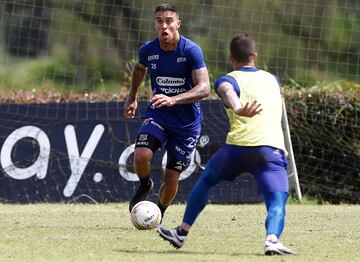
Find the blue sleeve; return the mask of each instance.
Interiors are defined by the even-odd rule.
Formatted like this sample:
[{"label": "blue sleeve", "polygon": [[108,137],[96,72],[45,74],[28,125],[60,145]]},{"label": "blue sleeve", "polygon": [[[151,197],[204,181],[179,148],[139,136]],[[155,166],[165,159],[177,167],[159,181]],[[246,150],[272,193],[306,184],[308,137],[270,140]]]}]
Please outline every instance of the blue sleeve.
[{"label": "blue sleeve", "polygon": [[215,92],[218,93],[218,88],[221,83],[226,82],[230,83],[233,87],[235,92],[236,92],[237,96],[240,97],[240,90],[237,82],[233,77],[229,76],[223,76],[219,78],[215,81],[214,88]]},{"label": "blue sleeve", "polygon": [[206,67],[206,65],[204,61],[204,58],[203,53],[201,49],[198,45],[194,45],[189,51],[190,53],[190,57],[192,70],[200,69],[201,68]]}]

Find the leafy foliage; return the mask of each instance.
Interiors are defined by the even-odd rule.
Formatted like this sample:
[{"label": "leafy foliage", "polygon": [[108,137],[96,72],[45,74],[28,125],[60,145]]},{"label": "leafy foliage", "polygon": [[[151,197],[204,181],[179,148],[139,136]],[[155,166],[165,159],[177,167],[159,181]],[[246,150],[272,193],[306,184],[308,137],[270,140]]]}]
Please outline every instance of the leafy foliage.
[{"label": "leafy foliage", "polygon": [[[56,89],[64,87],[78,91],[94,91],[100,89],[112,88],[114,80],[120,83],[126,82],[126,66],[129,61],[137,60],[137,48],[146,41],[156,37],[153,26],[155,2],[140,0],[133,1],[119,0],[85,1],[55,0],[14,0],[1,2],[0,32],[4,37],[4,41],[0,45],[0,84],[3,88],[29,89],[42,87],[44,83],[52,83]],[[360,35],[357,30],[360,25],[357,1],[319,1],[311,3],[301,3],[296,0],[282,0],[272,1],[252,0],[240,1],[232,0],[206,1],[200,0],[194,1],[174,0],[179,8],[182,24],[180,32],[201,44],[212,81],[228,71],[228,43],[235,34],[250,33],[256,40],[258,54],[258,66],[276,74],[283,83],[291,84],[292,79],[302,86],[312,86],[318,81],[332,82],[343,79],[354,81],[359,81]],[[33,72],[32,78],[9,85],[19,68]],[[28,68],[21,65],[27,64],[30,59],[35,67],[42,63],[42,70]]]},{"label": "leafy foliage", "polygon": [[347,82],[338,82],[331,85],[313,87],[309,89],[289,90],[285,92],[294,151],[297,164],[301,189],[307,195],[333,203],[347,202],[352,203],[360,203],[360,85]]}]

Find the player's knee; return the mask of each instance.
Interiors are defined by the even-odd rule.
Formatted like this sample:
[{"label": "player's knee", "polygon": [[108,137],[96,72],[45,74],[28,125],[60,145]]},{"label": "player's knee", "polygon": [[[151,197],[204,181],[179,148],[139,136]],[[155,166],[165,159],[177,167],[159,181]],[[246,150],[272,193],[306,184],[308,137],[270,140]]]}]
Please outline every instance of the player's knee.
[{"label": "player's knee", "polygon": [[166,186],[173,187],[177,186],[179,179],[180,174],[176,172],[176,173],[169,171],[171,172],[167,172],[164,177],[164,183]]},{"label": "player's knee", "polygon": [[284,207],[277,205],[273,206],[270,206],[268,212],[269,216],[278,217],[285,217],[286,212]]},{"label": "player's knee", "polygon": [[136,148],[135,152],[134,153],[134,164],[137,165],[142,165],[148,163],[152,158],[153,154],[151,150],[147,148],[143,147],[139,148]]},{"label": "player's knee", "polygon": [[207,165],[200,179],[210,187],[212,187],[214,186],[221,181],[221,179],[215,171],[210,165]]}]

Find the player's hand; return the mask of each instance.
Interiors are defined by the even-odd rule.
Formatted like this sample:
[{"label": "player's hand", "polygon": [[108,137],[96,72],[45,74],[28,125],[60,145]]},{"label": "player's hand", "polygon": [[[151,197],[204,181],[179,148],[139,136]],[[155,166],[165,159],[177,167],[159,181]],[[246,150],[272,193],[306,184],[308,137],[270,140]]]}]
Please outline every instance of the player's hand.
[{"label": "player's hand", "polygon": [[127,101],[124,106],[123,118],[124,117],[126,119],[134,118],[137,107],[137,101],[135,100],[133,101]]},{"label": "player's hand", "polygon": [[249,105],[249,103],[247,102],[244,107],[242,107],[236,110],[235,113],[240,116],[248,117],[252,117],[258,114],[263,110],[259,107],[262,105],[255,100],[254,102]]},{"label": "player's hand", "polygon": [[151,103],[153,107],[158,108],[165,106],[174,106],[176,104],[176,100],[175,102],[174,98],[161,94],[156,94],[150,99],[150,103]]}]

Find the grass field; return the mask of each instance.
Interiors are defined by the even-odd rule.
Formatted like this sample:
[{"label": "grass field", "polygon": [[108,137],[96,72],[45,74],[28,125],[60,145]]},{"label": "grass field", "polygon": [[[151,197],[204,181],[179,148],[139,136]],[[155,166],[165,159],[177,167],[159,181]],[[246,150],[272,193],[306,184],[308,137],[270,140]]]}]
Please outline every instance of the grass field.
[{"label": "grass field", "polygon": [[[263,256],[264,222],[265,211],[262,204],[250,205],[208,205],[195,224],[186,244],[182,249],[176,250],[160,238],[155,231],[139,231],[133,228],[130,221],[126,202],[117,204],[52,204],[16,205],[0,204],[0,261],[172,261],[327,261],[359,261],[360,253],[360,206],[338,205],[306,205],[292,204],[288,205],[286,226],[282,238],[283,243],[298,252],[297,256],[275,257],[267,257]],[[170,227],[176,226],[181,219],[184,206],[175,204],[169,209],[164,219],[164,225]]]}]

